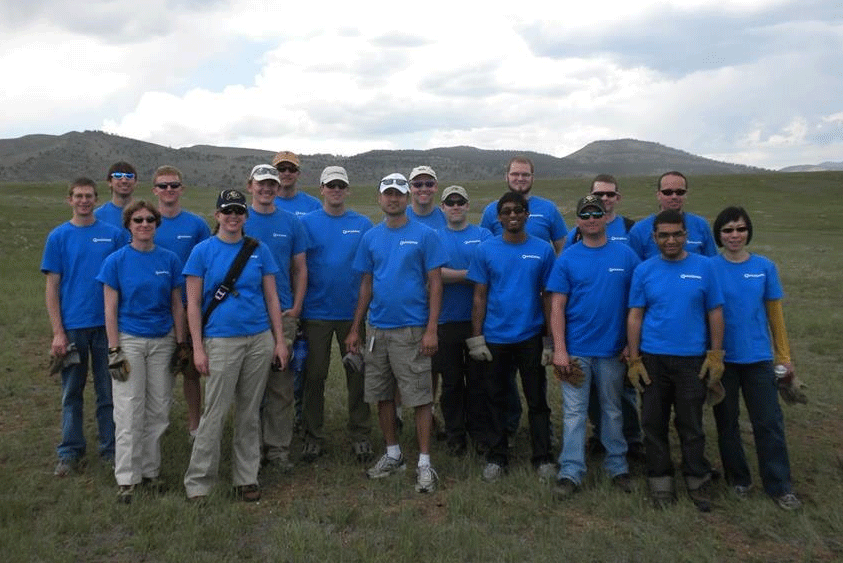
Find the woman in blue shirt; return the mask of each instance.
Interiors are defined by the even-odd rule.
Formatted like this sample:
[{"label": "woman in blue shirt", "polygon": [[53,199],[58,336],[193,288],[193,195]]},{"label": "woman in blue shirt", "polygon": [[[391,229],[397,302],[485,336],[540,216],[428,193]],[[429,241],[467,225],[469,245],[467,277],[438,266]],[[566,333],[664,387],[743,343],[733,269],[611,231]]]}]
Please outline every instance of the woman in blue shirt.
[{"label": "woman in blue shirt", "polygon": [[739,395],[742,391],[752,425],[759,467],[764,489],[784,510],[799,509],[801,502],[791,489],[791,474],[782,413],[777,396],[777,382],[772,361],[785,367],[784,381],[794,378],[781,304],[783,293],[775,265],[765,257],[750,253],[746,248],[753,236],[752,223],[746,211],[739,207],[727,207],[717,217],[713,226],[714,239],[723,252],[711,260],[723,291],[725,330],[724,338],[725,370],[722,380],[726,393],[725,399],[714,408],[720,453],[726,478],[739,496],[747,496],[753,484],[742,445],[739,423]]},{"label": "woman in blue shirt", "polygon": [[161,215],[155,206],[144,201],[134,201],[123,210],[123,225],[131,234],[131,243],[108,255],[96,279],[103,284],[106,332],[108,340],[110,368],[122,360],[128,361],[128,376],[112,368],[113,413],[115,424],[115,476],[118,486],[118,502],[130,503],[136,485],[143,482],[154,483],[159,476],[161,460],[160,448],[161,438],[169,423],[169,413],[172,402],[173,377],[168,365],[178,342],[184,342],[184,314],[181,302],[181,262],[174,253],[154,244],[155,231],[161,222]]}]

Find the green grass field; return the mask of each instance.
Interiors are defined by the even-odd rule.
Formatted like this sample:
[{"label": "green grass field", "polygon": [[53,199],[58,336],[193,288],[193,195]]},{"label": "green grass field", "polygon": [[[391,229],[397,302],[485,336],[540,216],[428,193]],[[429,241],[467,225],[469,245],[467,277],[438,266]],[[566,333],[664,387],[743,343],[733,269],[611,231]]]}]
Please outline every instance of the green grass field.
[{"label": "green grass field", "polygon": [[[723,484],[712,514],[700,514],[682,494],[676,507],[661,512],[651,508],[639,468],[631,496],[613,491],[597,463],[592,461],[585,490],[567,502],[557,503],[529,468],[529,446],[524,419],[509,477],[492,486],[479,481],[483,461],[475,456],[449,458],[442,443],[434,443],[433,457],[442,485],[433,495],[418,495],[412,488],[414,474],[371,482],[351,456],[345,426],[345,383],[335,355],[326,401],[329,452],[312,465],[298,464],[292,475],[262,474],[263,501],[250,505],[233,501],[230,489],[230,442],[224,443],[220,486],[204,508],[185,503],[181,481],[190,455],[180,383],[164,447],[163,475],[169,491],[157,496],[138,495],[129,507],[115,503],[116,486],[110,469],[91,455],[84,472],[60,480],[52,475],[59,432],[60,383],[45,374],[50,333],[44,306],[44,279],[38,268],[48,230],[70,217],[64,201],[65,185],[0,185],[0,238],[2,294],[0,307],[0,543],[3,561],[489,561],[834,561],[843,559],[843,395],[841,329],[843,322],[843,199],[843,173],[691,177],[687,209],[712,219],[723,206],[740,203],[750,212],[756,230],[751,249],[776,261],[786,290],[785,311],[797,373],[808,384],[809,405],[784,406],[795,490],[806,504],[800,513],[784,513],[758,490],[748,501],[735,500]],[[620,212],[637,219],[655,210],[654,178],[622,178]],[[571,226],[575,201],[587,191],[587,180],[538,181],[534,193],[554,199]],[[503,193],[502,183],[467,184],[473,200],[472,218],[476,223],[484,205]],[[186,207],[209,218],[217,194],[208,189],[193,188],[185,196]],[[374,186],[355,187],[351,206],[377,220]],[[92,388],[86,394],[86,437],[95,444]],[[552,382],[549,391],[557,436],[561,417],[559,387]],[[707,413],[708,455],[719,466],[711,413]],[[402,445],[412,461],[418,452],[410,429],[404,429]],[[757,482],[751,429],[745,424],[745,446]],[[137,195],[149,195],[149,185],[138,187]],[[375,429],[376,454],[383,452]]]}]

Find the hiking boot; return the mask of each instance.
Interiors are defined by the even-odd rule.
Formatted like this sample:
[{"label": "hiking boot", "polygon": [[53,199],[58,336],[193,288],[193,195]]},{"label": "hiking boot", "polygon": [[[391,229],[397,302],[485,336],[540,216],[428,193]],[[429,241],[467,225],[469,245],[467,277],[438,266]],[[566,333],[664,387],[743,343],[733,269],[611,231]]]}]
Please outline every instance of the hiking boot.
[{"label": "hiking boot", "polygon": [[497,482],[502,476],[504,471],[502,466],[496,463],[488,462],[484,468],[482,474],[482,480],[488,483]]},{"label": "hiking boot", "polygon": [[366,439],[362,439],[352,444],[352,450],[358,462],[370,462],[374,457],[374,453],[370,442]]},{"label": "hiking boot", "polygon": [[121,504],[129,504],[132,502],[133,494],[135,489],[135,485],[120,485],[118,488],[117,498],[117,502]]},{"label": "hiking boot", "polygon": [[567,477],[564,477],[557,480],[556,484],[553,490],[554,497],[558,500],[566,500],[575,494],[581,488],[577,484]]},{"label": "hiking boot", "polygon": [[802,507],[802,503],[798,497],[794,493],[790,492],[782,495],[774,499],[778,506],[784,510],[789,511],[794,511],[799,509]]},{"label": "hiking boot", "polygon": [[555,478],[557,473],[557,469],[556,464],[548,462],[539,464],[536,469],[536,470],[540,483],[550,483]]},{"label": "hiking boot", "polygon": [[629,473],[622,473],[612,478],[612,485],[617,489],[625,493],[632,493],[632,481],[630,477]]},{"label": "hiking boot", "polygon": [[434,469],[429,465],[417,467],[417,481],[415,487],[415,491],[422,493],[431,493],[435,491],[437,480],[438,482],[438,475]]},{"label": "hiking boot", "polygon": [[711,498],[710,487],[707,485],[711,482],[708,481],[697,489],[689,489],[688,494],[693,503],[700,512],[706,513],[710,512],[712,507],[711,502]]},{"label": "hiking boot", "polygon": [[388,454],[384,454],[376,464],[367,470],[367,476],[374,479],[386,477],[400,471],[404,471],[406,467],[405,461],[403,455],[397,459],[391,458]]},{"label": "hiking boot", "polygon": [[235,495],[237,499],[246,502],[258,502],[261,498],[261,492],[259,486],[255,483],[250,485],[246,485],[235,487]]},{"label": "hiking boot", "polygon": [[301,457],[302,460],[309,463],[314,461],[322,455],[322,450],[320,445],[316,442],[305,442],[302,448]]}]

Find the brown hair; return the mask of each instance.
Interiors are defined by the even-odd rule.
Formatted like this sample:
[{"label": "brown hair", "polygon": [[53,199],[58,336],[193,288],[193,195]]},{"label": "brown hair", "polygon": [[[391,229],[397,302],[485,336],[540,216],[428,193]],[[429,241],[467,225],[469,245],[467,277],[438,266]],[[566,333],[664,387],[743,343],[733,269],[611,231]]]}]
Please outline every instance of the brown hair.
[{"label": "brown hair", "polygon": [[145,209],[152,213],[156,220],[156,227],[160,226],[161,222],[161,215],[155,205],[149,202],[142,200],[136,200],[125,207],[122,214],[123,224],[124,228],[129,229],[132,215],[136,212],[142,209]]}]

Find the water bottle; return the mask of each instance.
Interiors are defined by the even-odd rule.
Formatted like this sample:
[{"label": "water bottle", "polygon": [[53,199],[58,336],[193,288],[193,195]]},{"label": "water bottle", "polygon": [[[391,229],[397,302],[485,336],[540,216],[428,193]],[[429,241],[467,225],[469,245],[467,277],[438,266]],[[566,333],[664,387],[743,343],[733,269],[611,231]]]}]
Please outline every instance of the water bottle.
[{"label": "water bottle", "polygon": [[303,372],[309,348],[308,340],[304,335],[302,330],[300,328],[297,332],[293,345],[291,364],[291,368],[294,372],[299,373]]}]

